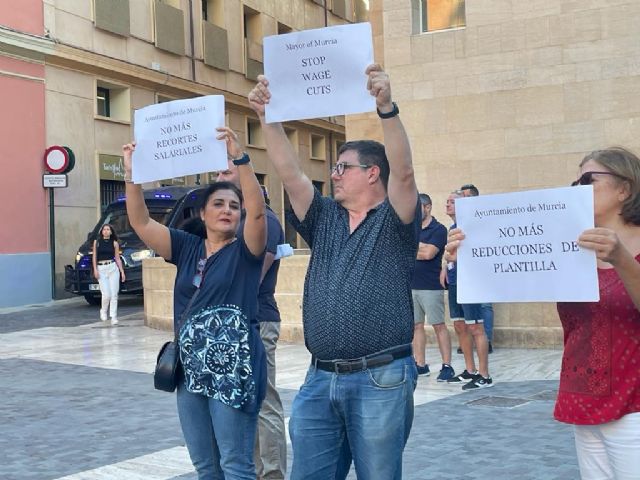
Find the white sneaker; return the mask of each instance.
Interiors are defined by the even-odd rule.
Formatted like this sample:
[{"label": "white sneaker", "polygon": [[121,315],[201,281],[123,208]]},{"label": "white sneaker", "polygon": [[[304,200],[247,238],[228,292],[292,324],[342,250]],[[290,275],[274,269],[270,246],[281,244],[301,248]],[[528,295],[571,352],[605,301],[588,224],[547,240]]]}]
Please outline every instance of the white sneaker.
[{"label": "white sneaker", "polygon": [[117,325],[118,323],[118,319],[116,318],[112,318],[111,320],[111,324],[113,325]]},{"label": "white sneaker", "polygon": [[101,311],[100,314],[100,320],[104,322],[106,322],[108,319],[108,317],[106,313]]}]

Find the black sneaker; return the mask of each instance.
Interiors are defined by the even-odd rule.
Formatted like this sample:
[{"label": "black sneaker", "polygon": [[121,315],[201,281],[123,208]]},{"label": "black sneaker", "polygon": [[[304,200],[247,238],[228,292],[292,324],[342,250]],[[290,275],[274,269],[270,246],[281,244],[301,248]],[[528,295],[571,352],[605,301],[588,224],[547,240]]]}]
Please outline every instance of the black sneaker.
[{"label": "black sneaker", "polygon": [[478,375],[475,379],[462,386],[462,390],[472,390],[491,387],[493,386],[493,382],[491,377],[483,377],[482,375]]},{"label": "black sneaker", "polygon": [[437,378],[437,382],[445,382],[454,377],[455,376],[455,372],[453,368],[449,365],[447,364],[442,364],[442,368]]},{"label": "black sneaker", "polygon": [[480,376],[476,373],[477,374],[472,374],[470,373],[465,369],[462,373],[447,380],[448,385],[449,384],[460,384],[469,382],[473,380],[478,376]]}]

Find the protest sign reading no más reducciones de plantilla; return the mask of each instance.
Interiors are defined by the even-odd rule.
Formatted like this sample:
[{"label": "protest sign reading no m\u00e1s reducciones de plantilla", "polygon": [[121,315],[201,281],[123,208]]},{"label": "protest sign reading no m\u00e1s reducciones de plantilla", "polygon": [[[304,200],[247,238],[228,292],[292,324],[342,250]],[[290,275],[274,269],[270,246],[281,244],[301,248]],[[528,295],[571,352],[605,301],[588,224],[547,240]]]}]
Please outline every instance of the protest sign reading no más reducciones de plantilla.
[{"label": "protest sign reading no m\u00e1s reducciones de plantilla", "polygon": [[589,301],[599,301],[596,257],[594,252],[582,249],[576,243],[581,232],[594,226],[593,191],[591,186],[580,186],[455,199],[457,224],[466,235],[458,254],[457,277],[458,303]]}]

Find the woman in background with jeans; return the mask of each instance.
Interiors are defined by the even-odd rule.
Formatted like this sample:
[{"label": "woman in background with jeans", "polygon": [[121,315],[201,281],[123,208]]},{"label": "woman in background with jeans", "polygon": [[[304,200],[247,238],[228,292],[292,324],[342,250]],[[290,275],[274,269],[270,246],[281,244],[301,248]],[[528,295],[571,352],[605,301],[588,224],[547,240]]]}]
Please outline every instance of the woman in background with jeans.
[{"label": "woman in background with jeans", "polygon": [[120,281],[125,282],[125,275],[122,263],[120,257],[119,246],[116,233],[112,225],[108,224],[104,224],[100,230],[99,236],[93,241],[93,251],[92,260],[94,277],[98,280],[101,294],[101,301],[100,320],[107,322],[109,313],[113,325],[118,324],[117,314],[118,296]]}]

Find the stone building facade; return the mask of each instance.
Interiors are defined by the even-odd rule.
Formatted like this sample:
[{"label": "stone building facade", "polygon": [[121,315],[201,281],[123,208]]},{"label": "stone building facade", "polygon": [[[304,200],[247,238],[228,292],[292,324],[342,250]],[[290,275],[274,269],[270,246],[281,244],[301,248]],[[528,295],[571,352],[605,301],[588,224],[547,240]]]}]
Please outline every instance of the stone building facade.
[{"label": "stone building facade", "polygon": [[[17,9],[5,1],[0,9],[0,71],[0,79],[3,98],[28,101],[0,114],[3,125],[17,124],[27,134],[17,136],[28,145],[28,150],[5,152],[19,161],[12,164],[11,171],[28,156],[29,170],[20,170],[19,180],[2,194],[14,198],[27,184],[31,208],[37,213],[28,217],[38,230],[26,232],[27,244],[6,232],[0,243],[0,263],[10,269],[28,260],[36,263],[32,277],[46,280],[33,296],[22,284],[26,297],[4,292],[0,306],[20,305],[49,299],[53,277],[57,297],[63,294],[65,264],[73,263],[78,247],[99,218],[102,209],[124,191],[120,147],[133,137],[133,111],[150,104],[208,94],[225,95],[228,125],[238,132],[252,157],[258,175],[270,194],[272,207],[281,218],[288,201],[267,159],[259,123],[247,106],[246,95],[262,70],[262,39],[266,36],[357,21],[368,14],[362,0],[23,0]],[[286,129],[302,160],[306,172],[323,192],[329,193],[329,171],[340,143],[345,141],[343,116],[288,123]],[[76,155],[76,167],[69,175],[69,187],[54,190],[55,257],[52,261],[47,239],[48,223],[46,192],[41,185],[43,149],[51,145],[69,146]],[[215,177],[211,171],[203,175],[163,180],[154,185],[203,184]],[[287,227],[287,238],[295,247],[302,241]],[[10,45],[20,40],[23,44],[17,51]],[[26,258],[7,256],[16,250]]]},{"label": "stone building facade", "polygon": [[[620,144],[640,153],[640,46],[636,25],[640,15],[640,2],[632,0],[440,0],[370,0],[369,5],[377,61],[383,63],[392,80],[392,88],[411,141],[419,190],[430,194],[434,202],[433,214],[447,225],[444,207],[447,194],[465,183],[474,183],[483,194],[569,185],[577,176],[579,162],[586,152]],[[497,343],[528,344],[562,344],[561,334],[554,304],[518,305],[497,305]],[[347,138],[382,137],[372,114],[347,117]]]}]

